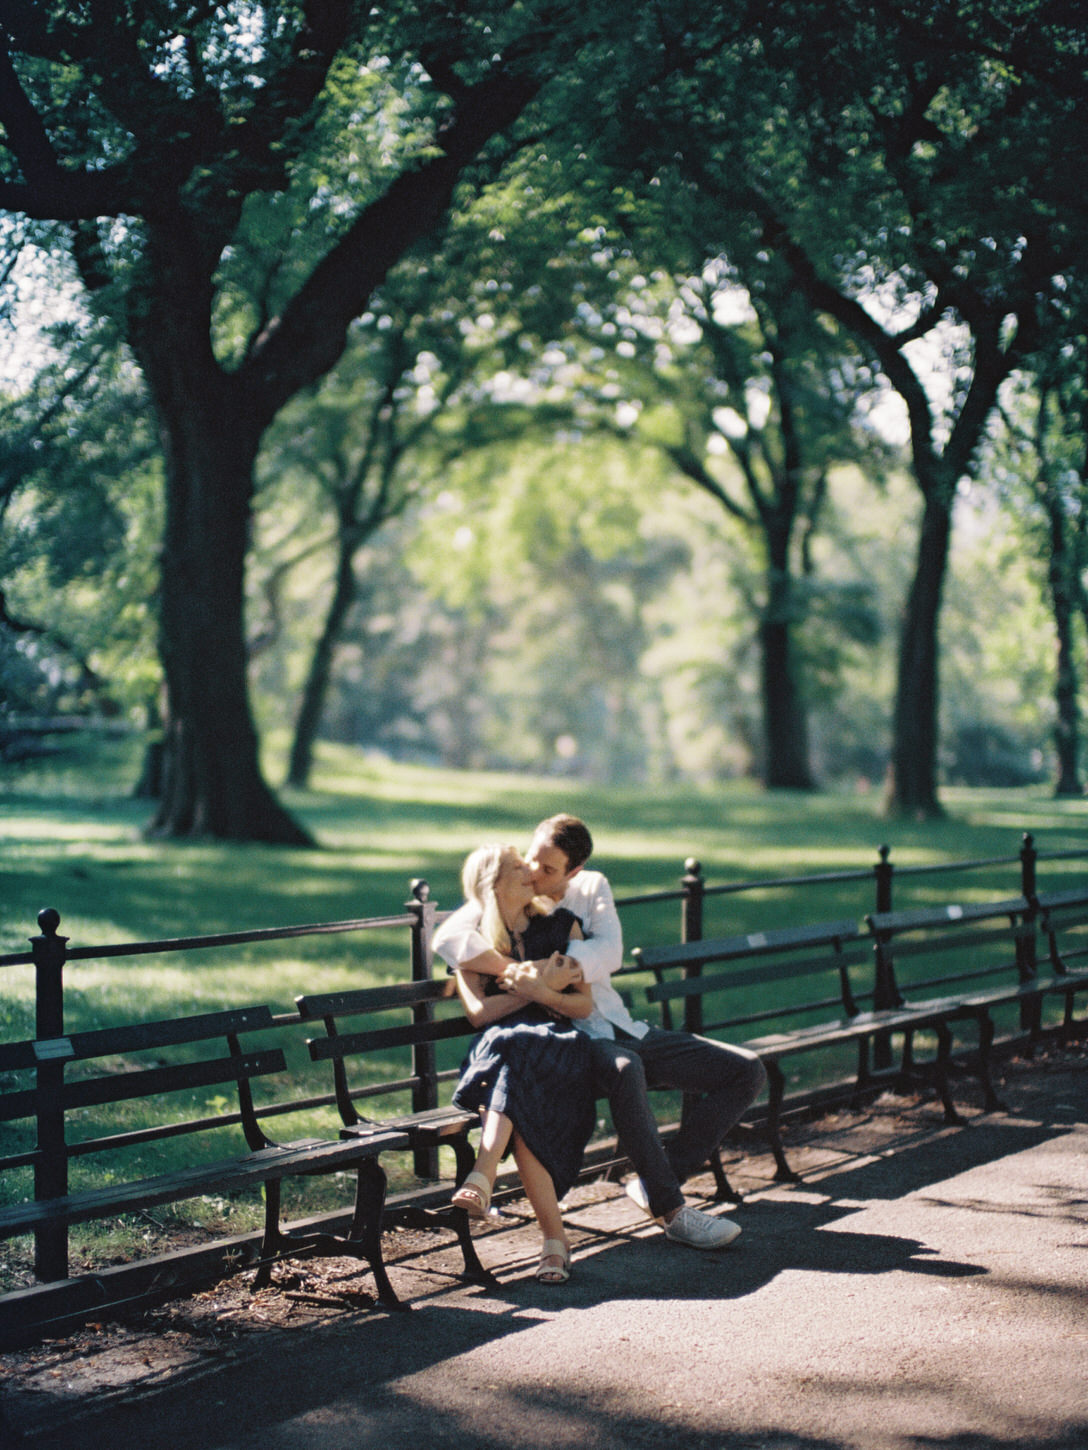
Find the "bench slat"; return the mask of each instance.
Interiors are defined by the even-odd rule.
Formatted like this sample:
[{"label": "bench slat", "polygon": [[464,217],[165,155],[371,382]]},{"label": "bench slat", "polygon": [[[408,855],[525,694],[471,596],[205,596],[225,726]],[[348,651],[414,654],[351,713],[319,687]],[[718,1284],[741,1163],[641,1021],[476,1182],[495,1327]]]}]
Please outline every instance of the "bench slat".
[{"label": "bench slat", "polygon": [[307,1040],[313,1061],[334,1061],[361,1053],[407,1045],[435,1042],[474,1034],[476,1030],[464,1017],[426,1023],[394,1026],[361,1032]]},{"label": "bench slat", "polygon": [[1020,916],[1030,911],[1030,904],[1025,897],[1021,896],[988,903],[947,904],[936,908],[912,908],[900,911],[868,914],[865,920],[878,937],[892,936],[909,931],[930,929],[951,923],[970,923],[1006,916]]},{"label": "bench slat", "polygon": [[0,1237],[10,1237],[51,1221],[83,1222],[110,1215],[215,1192],[241,1188],[301,1173],[328,1173],[388,1150],[407,1148],[410,1139],[404,1131],[387,1129],[341,1141],[307,1140],[266,1148],[236,1159],[225,1159],[194,1165],[168,1174],[0,1208]]},{"label": "bench slat", "polygon": [[701,966],[710,962],[765,955],[786,950],[795,950],[856,941],[861,935],[858,923],[850,919],[798,928],[773,928],[766,931],[722,938],[711,938],[683,944],[656,948],[637,948],[633,954],[641,967],[656,970],[679,966]]},{"label": "bench slat", "polygon": [[295,999],[296,1006],[303,1020],[315,1020],[330,1016],[335,1017],[376,1012],[422,1003],[445,1000],[456,994],[453,979],[431,978],[425,980],[391,984],[375,988],[363,988],[323,994],[302,995]]},{"label": "bench slat", "polygon": [[81,1061],[168,1046],[186,1044],[208,1039],[270,1028],[275,1024],[268,1006],[253,1006],[172,1019],[81,1032],[46,1041],[29,1041],[0,1045],[0,1071],[34,1066],[45,1060]]},{"label": "bench slat", "polygon": [[647,986],[645,994],[649,1001],[662,1002],[691,997],[734,988],[782,980],[789,980],[818,973],[832,973],[842,966],[858,965],[869,960],[868,949],[850,953],[838,953],[773,964],[763,963],[752,968],[657,983]]},{"label": "bench slat", "polygon": [[246,1080],[287,1070],[283,1049],[275,1048],[253,1053],[145,1069],[71,1081],[40,1091],[29,1089],[0,1095],[0,1122],[33,1115],[39,1101],[45,1109],[75,1109],[146,1098],[180,1090]]}]

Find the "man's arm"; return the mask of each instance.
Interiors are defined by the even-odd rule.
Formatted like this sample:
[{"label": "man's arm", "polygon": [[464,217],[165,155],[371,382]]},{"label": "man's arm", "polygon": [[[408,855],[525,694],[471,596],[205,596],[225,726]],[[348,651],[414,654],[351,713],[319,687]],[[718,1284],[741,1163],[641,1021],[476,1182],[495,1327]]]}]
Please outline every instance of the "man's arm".
[{"label": "man's arm", "polygon": [[610,886],[606,878],[599,873],[593,873],[591,890],[579,892],[575,891],[581,878],[577,876],[563,902],[581,918],[585,940],[570,940],[566,953],[580,964],[585,982],[605,981],[622,966],[623,950],[621,925]]},{"label": "man's arm", "polygon": [[455,975],[458,993],[470,1024],[477,1029],[482,1029],[522,1008],[529,999],[513,991],[485,995],[481,978],[474,973],[459,971]]},{"label": "man's arm", "polygon": [[568,958],[557,952],[545,963],[533,961],[510,963],[499,980],[502,988],[534,1001],[565,1017],[578,1019],[590,1016],[594,1006],[591,992],[582,979],[580,969]]},{"label": "man's arm", "polygon": [[478,930],[480,916],[479,907],[468,901],[437,927],[432,940],[432,950],[453,969],[474,971],[486,975],[498,975],[512,959],[496,951]]}]

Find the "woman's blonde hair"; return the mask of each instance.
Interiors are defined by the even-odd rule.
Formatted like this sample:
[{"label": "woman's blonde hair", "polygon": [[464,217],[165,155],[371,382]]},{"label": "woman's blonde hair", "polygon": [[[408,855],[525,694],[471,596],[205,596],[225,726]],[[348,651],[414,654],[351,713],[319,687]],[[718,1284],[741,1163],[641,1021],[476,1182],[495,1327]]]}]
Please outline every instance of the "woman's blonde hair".
[{"label": "woman's blonde hair", "polygon": [[[492,844],[479,847],[466,858],[462,870],[462,887],[466,899],[475,903],[481,908],[480,932],[495,949],[505,954],[510,953],[512,944],[508,928],[503,920],[496,895],[496,887],[503,868],[514,856],[520,860],[520,853],[515,846]],[[526,909],[531,916],[549,910],[552,903],[546,903],[540,898],[534,898]]]}]

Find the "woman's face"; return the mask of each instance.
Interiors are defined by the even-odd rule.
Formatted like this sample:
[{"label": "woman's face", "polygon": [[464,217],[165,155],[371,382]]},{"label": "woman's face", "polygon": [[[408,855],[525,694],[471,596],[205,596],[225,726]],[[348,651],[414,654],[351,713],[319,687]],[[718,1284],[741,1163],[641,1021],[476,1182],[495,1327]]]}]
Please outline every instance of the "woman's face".
[{"label": "woman's face", "polygon": [[511,852],[503,858],[496,880],[495,892],[500,911],[505,918],[510,919],[518,914],[531,901],[534,894],[532,871],[523,857],[518,852]]}]

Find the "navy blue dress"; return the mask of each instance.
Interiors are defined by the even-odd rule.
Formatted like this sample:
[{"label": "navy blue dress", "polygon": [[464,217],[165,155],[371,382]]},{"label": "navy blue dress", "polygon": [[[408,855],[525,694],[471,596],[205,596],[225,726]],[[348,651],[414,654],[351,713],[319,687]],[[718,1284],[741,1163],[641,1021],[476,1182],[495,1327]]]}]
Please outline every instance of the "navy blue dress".
[{"label": "navy blue dress", "polygon": [[[475,1039],[466,1058],[452,1102],[469,1112],[490,1109],[508,1115],[520,1137],[551,1175],[559,1199],[577,1180],[585,1148],[596,1122],[589,1039],[569,1019],[553,1017],[546,1008],[532,1002],[520,1011],[488,1027]],[[551,915],[530,917],[518,954],[522,960],[537,960],[565,950],[575,918],[569,910],[560,907]]]}]

